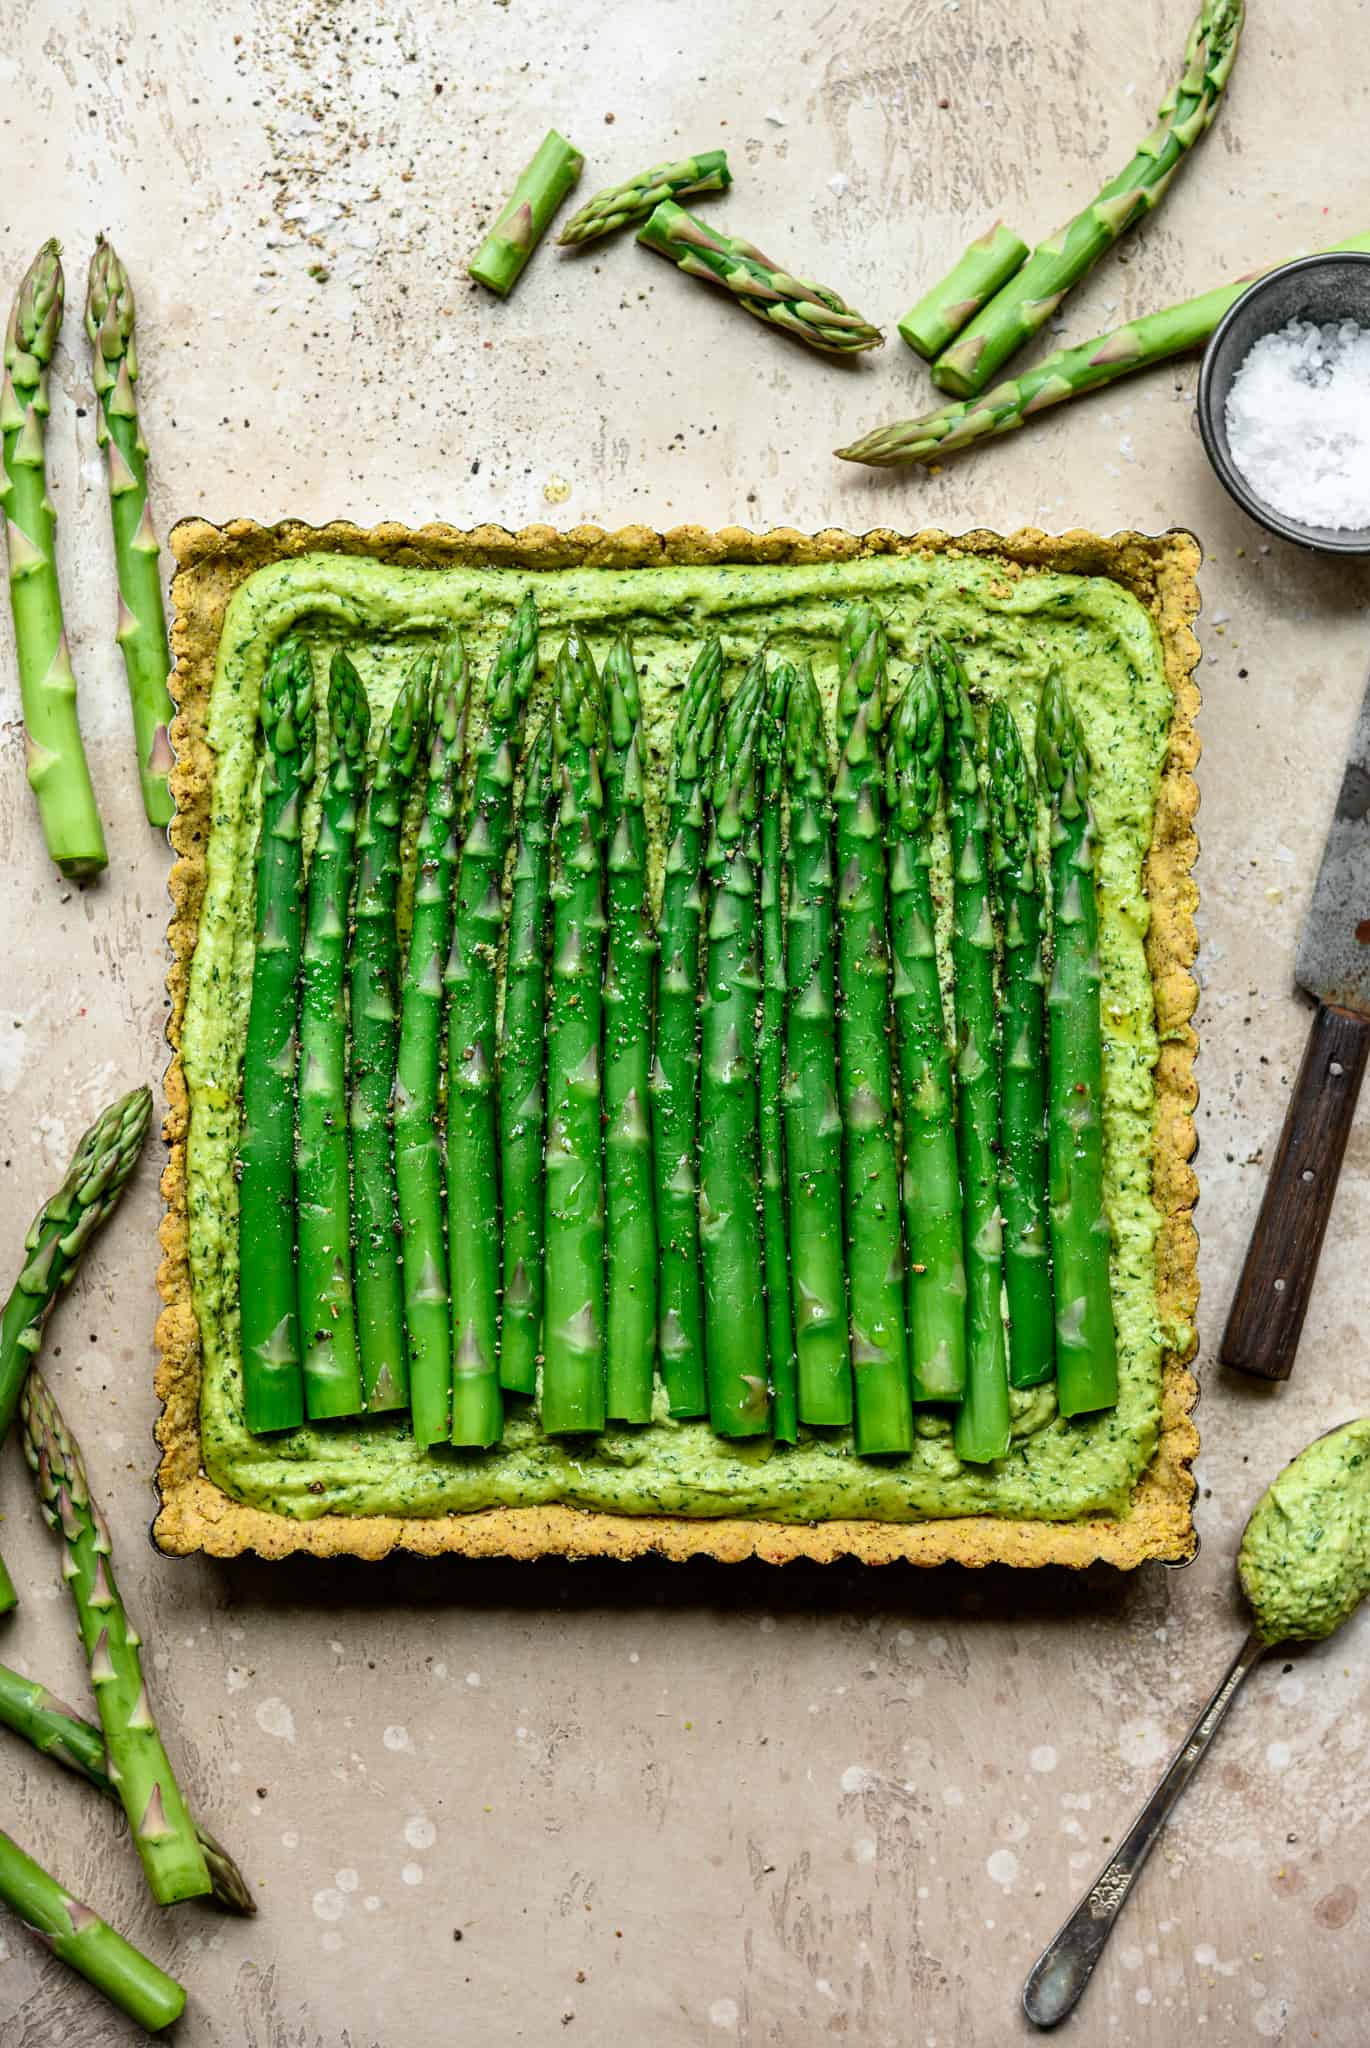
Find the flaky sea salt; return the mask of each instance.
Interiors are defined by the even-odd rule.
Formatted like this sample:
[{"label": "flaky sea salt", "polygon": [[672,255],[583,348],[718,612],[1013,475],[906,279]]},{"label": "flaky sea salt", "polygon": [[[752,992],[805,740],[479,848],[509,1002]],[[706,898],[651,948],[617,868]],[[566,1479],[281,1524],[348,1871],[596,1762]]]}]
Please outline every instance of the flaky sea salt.
[{"label": "flaky sea salt", "polygon": [[1323,325],[1294,320],[1281,330],[1263,337],[1251,348],[1233,380],[1225,407],[1230,456],[1252,490],[1273,510],[1302,524],[1342,530],[1370,527],[1370,330],[1350,321]]}]

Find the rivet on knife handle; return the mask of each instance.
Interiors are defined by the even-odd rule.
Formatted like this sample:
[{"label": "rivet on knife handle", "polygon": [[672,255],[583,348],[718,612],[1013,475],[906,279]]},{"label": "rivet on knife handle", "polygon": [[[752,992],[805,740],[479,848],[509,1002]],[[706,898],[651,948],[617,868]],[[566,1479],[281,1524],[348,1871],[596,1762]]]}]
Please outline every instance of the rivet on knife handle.
[{"label": "rivet on knife handle", "polygon": [[1318,1007],[1219,1352],[1224,1365],[1265,1379],[1282,1380],[1290,1376],[1370,1048],[1370,1018],[1325,1002]]}]

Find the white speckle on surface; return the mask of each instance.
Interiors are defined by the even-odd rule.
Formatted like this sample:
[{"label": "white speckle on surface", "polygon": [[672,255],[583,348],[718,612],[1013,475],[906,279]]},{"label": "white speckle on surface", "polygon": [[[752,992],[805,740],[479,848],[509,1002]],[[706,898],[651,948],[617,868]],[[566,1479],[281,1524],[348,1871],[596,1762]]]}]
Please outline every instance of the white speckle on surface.
[{"label": "white speckle on surface", "polygon": [[1145,1958],[1142,1948],[1134,1944],[1122,1946],[1119,1952],[1119,1959],[1122,1966],[1129,1970],[1136,1970],[1142,1968]]},{"label": "white speckle on surface", "polygon": [[416,1850],[431,1848],[437,1840],[437,1830],[435,1824],[424,1814],[415,1814],[406,1821],[403,1830],[403,1837],[407,1845]]},{"label": "white speckle on surface", "polygon": [[296,1728],[293,1712],[287,1704],[277,1696],[272,1695],[261,1701],[255,1709],[255,1718],[258,1726],[264,1733],[291,1744],[296,1742]]},{"label": "white speckle on surface", "polygon": [[768,124],[778,127],[787,126],[787,118],[785,114],[776,108],[768,109],[764,117]]},{"label": "white speckle on surface", "polygon": [[401,1874],[402,1881],[409,1886],[419,1886],[423,1881],[424,1873],[421,1866],[413,1862],[408,1862],[402,1867]]},{"label": "white speckle on surface", "polygon": [[294,1850],[299,1846],[300,1838],[298,1831],[293,1829],[286,1829],[280,1837],[282,1846],[289,1850]]},{"label": "white speckle on surface", "polygon": [[913,1631],[907,1628],[900,1628],[896,1635],[896,1645],[902,1650],[908,1650],[913,1647],[916,1639]]},{"label": "white speckle on surface", "polygon": [[848,189],[849,181],[845,174],[839,172],[830,177],[827,182],[830,190],[838,197],[842,197]]},{"label": "white speckle on surface", "polygon": [[465,1680],[467,1686],[473,1689],[479,1689],[482,1683],[481,1675],[478,1671],[472,1670],[467,1673]]},{"label": "white speckle on surface", "polygon": [[1006,1890],[1012,1887],[1019,1872],[1019,1859],[1013,1851],[1007,1848],[1000,1848],[991,1853],[986,1862],[986,1869],[992,1880]]},{"label": "white speckle on surface", "polygon": [[1268,1998],[1252,2012],[1252,2024],[1257,2035],[1264,2040],[1279,2040],[1285,2037],[1289,2012],[1288,2001],[1282,1998]]},{"label": "white speckle on surface", "polygon": [[338,1931],[331,1929],[323,1934],[320,1939],[320,1945],[323,1950],[330,1953],[339,1952],[343,1946],[343,1938]]},{"label": "white speckle on surface", "polygon": [[1291,1672],[1280,1677],[1276,1687],[1276,1695],[1281,1705],[1296,1706],[1303,1700],[1305,1693],[1305,1682],[1301,1675],[1295,1672]]},{"label": "white speckle on surface", "polygon": [[941,1796],[944,1804],[950,1808],[960,1808],[964,1803],[964,1794],[960,1788],[951,1783],[942,1787]]},{"label": "white speckle on surface", "polygon": [[628,1654],[628,1660],[630,1664],[637,1665],[640,1661],[640,1652],[633,1651]]},{"label": "white speckle on surface", "polygon": [[854,1859],[858,1865],[868,1865],[874,1863],[877,1853],[877,1845],[870,1836],[858,1837],[853,1846]]},{"label": "white speckle on surface", "polygon": [[250,1682],[249,1672],[241,1665],[229,1664],[225,1671],[225,1688],[231,1694],[236,1694],[246,1689]]},{"label": "white speckle on surface", "polygon": [[442,1661],[437,1661],[432,1667],[432,1673],[435,1678],[442,1680],[447,1678],[448,1674],[448,1667],[446,1663]]},{"label": "white speckle on surface", "polygon": [[865,1790],[871,1781],[870,1773],[863,1766],[853,1763],[845,1768],[841,1775],[840,1784],[843,1792],[849,1794],[858,1794]]},{"label": "white speckle on surface", "polygon": [[413,1748],[407,1728],[400,1724],[392,1724],[383,1729],[382,1740],[386,1749],[396,1754]]},{"label": "white speckle on surface", "polygon": [[1168,1754],[1170,1745],[1167,1735],[1156,1720],[1150,1717],[1143,1717],[1123,1723],[1119,1730],[1119,1749],[1124,1761],[1136,1767],[1148,1766],[1159,1761]]},{"label": "white speckle on surface", "polygon": [[1289,1744],[1281,1740],[1275,1740],[1266,1745],[1265,1756],[1267,1764],[1273,1770],[1282,1771],[1288,1767],[1292,1758],[1292,1751]]},{"label": "white speckle on surface", "polygon": [[358,1872],[353,1868],[348,1867],[335,1872],[335,1884],[339,1891],[345,1894],[349,1894],[358,1890],[360,1881]]},{"label": "white speckle on surface", "polygon": [[1029,1755],[1029,1766],[1035,1773],[1048,1774],[1056,1769],[1058,1760],[1056,1749],[1047,1743],[1033,1748]]},{"label": "white speckle on surface", "polygon": [[26,1044],[23,1020],[11,1012],[0,1012],[0,1089],[7,1093],[13,1091],[24,1069]]},{"label": "white speckle on surface", "polygon": [[937,1634],[928,1638],[926,1646],[929,1655],[935,1657],[945,1654],[948,1647],[948,1642],[945,1636]]},{"label": "white speckle on surface", "polygon": [[760,1616],[758,1625],[761,1633],[768,1634],[775,1632],[777,1625],[775,1617],[769,1614]]},{"label": "white speckle on surface", "polygon": [[724,1997],[714,2000],[709,2009],[709,2021],[712,2026],[721,2030],[735,2030],[738,2022],[739,2010],[736,2000],[728,1997]]},{"label": "white speckle on surface", "polygon": [[1147,1985],[1137,1987],[1135,1994],[1135,2001],[1140,2006],[1149,2006],[1153,2001],[1153,1992]]},{"label": "white speckle on surface", "polygon": [[312,1903],[313,1911],[316,1917],[325,1921],[338,1921],[346,1911],[346,1899],[342,1891],[334,1887],[326,1887],[315,1892]]}]

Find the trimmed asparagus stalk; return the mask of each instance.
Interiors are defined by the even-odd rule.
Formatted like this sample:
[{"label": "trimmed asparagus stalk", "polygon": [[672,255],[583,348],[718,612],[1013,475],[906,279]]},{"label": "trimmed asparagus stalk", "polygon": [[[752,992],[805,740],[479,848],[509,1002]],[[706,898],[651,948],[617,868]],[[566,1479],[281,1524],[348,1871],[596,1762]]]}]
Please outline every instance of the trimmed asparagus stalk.
[{"label": "trimmed asparagus stalk", "polygon": [[953,867],[952,957],[957,1031],[958,1140],[961,1170],[968,1305],[966,1387],[954,1426],[954,1447],[962,1461],[985,1464],[1006,1454],[1012,1436],[1002,1307],[1002,1230],[998,1185],[1000,1110],[999,1050],[994,982],[995,936],[989,900],[988,810],[979,775],[976,727],[964,671],[950,647],[933,638],[925,654],[929,673],[940,693],[947,735],[944,764]]},{"label": "trimmed asparagus stalk", "polygon": [[579,180],[585,159],[558,131],[551,129],[520,176],[505,207],[468,265],[468,275],[502,298],[512,290],[538,242],[565,197]]},{"label": "trimmed asparagus stalk", "polygon": [[256,911],[253,976],[243,1063],[241,1132],[239,1146],[239,1285],[244,1421],[253,1434],[293,1428],[304,1419],[304,1399],[298,1313],[294,1143],[297,1019],[305,898],[301,827],[304,802],[314,777],[316,743],[312,662],[307,644],[292,634],[275,645],[266,665],[259,712],[265,752],[256,875]]},{"label": "trimmed asparagus stalk", "polygon": [[483,727],[474,766],[470,809],[461,857],[451,947],[446,969],[448,1245],[452,1303],[452,1389],[451,1440],[458,1445],[486,1448],[501,1438],[504,1415],[498,1372],[500,1251],[495,1073],[497,965],[503,917],[504,875],[512,830],[513,788],[525,705],[536,674],[538,637],[536,605],[530,593],[521,603],[497,651],[487,684]]},{"label": "trimmed asparagus stalk", "polygon": [[938,356],[990,299],[1017,274],[1028,255],[1028,245],[1000,220],[971,243],[946,275],[939,281],[898,324],[898,330],[905,343],[928,363]]},{"label": "trimmed asparagus stalk", "polygon": [[966,1278],[954,1084],[936,948],[931,870],[944,744],[944,718],[937,686],[925,661],[911,676],[891,719],[887,769],[888,814],[891,845],[890,921],[894,967],[894,1003],[903,1130],[902,1194],[908,1257],[913,1396],[919,1402],[960,1400],[966,1384]]},{"label": "trimmed asparagus stalk", "polygon": [[119,599],[116,636],[123,655],[131,701],[139,772],[146,817],[153,826],[166,827],[174,810],[168,779],[174,760],[168,738],[173,709],[168,690],[170,663],[159,563],[159,546],[151,515],[147,482],[147,453],[134,391],[139,372],[134,330],[135,304],[130,279],[110,243],[100,236],[89,270],[85,323],[92,350],[93,380],[98,401],[97,440],[106,452]]},{"label": "trimmed asparagus stalk", "polygon": [[768,1343],[772,1405],[772,1433],[778,1443],[796,1443],[798,1418],[798,1372],[792,1301],[784,1142],[785,1035],[787,998],[782,842],[785,779],[784,748],[787,706],[796,671],[783,662],[772,671],[761,731],[762,790],[760,884],[763,992],[758,1056],[760,1170]]},{"label": "trimmed asparagus stalk", "polygon": [[1068,1417],[1108,1408],[1117,1400],[1116,1343],[1110,1287],[1110,1225],[1104,1195],[1102,1104],[1102,1032],[1094,832],[1086,751],[1060,676],[1052,674],[1044,691],[1037,727],[1037,768],[1050,795],[1053,968],[1048,994],[1048,1120],[1050,1216],[1056,1307],[1056,1362],[1059,1412]]},{"label": "trimmed asparagus stalk", "polygon": [[78,725],[76,692],[56,570],[55,517],[47,492],[44,427],[49,413],[49,370],[63,315],[64,281],[57,241],[46,242],[20,284],[7,324],[0,382],[0,506],[6,517],[9,582],[25,733],[27,776],[36,798],[48,853],[67,880],[88,880],[107,867],[107,850]]},{"label": "trimmed asparagus stalk", "polygon": [[584,245],[644,220],[663,200],[727,189],[732,181],[724,151],[713,149],[685,159],[659,164],[632,178],[598,192],[575,213],[558,238],[559,246]]},{"label": "trimmed asparagus stalk", "polygon": [[7,1833],[0,1833],[0,1899],[63,1961],[144,2029],[155,2034],[170,2026],[183,2012],[187,1998],[183,1987],[142,1954],[41,1867]]},{"label": "trimmed asparagus stalk", "polygon": [[423,810],[416,848],[416,875],[408,953],[402,981],[394,1106],[395,1156],[411,1414],[419,1443],[445,1440],[450,1426],[451,1348],[440,1113],[445,969],[450,944],[470,683],[463,642],[454,632],[437,659]]},{"label": "trimmed asparagus stalk", "polygon": [[668,793],[667,848],[660,919],[651,1096],[659,1262],[658,1367],[673,1418],[698,1418],[708,1412],[700,1272],[698,1176],[702,886],[704,843],[704,784],[711,765],[721,717],[722,648],[714,638],[701,647],[687,679],[676,724]]},{"label": "trimmed asparagus stalk", "polygon": [[722,286],[753,316],[823,352],[847,355],[882,345],[884,334],[855,311],[832,289],[792,275],[749,242],[719,234],[668,199],[657,206],[636,237],[639,243],[672,260],[684,273]]},{"label": "trimmed asparagus stalk", "polygon": [[845,1200],[856,1447],[861,1454],[906,1453],[912,1445],[911,1389],[905,1334],[897,1161],[894,1140],[888,1014],[890,973],[886,931],[886,870],[883,838],[881,741],[885,724],[888,650],[884,626],[869,604],[851,605],[842,629],[838,710],[839,767],[835,788],[839,952],[838,981],[843,993],[839,1024],[839,1067],[845,1139]]},{"label": "trimmed asparagus stalk", "polygon": [[638,679],[629,642],[620,634],[611,648],[603,667],[608,719],[604,782],[606,830],[607,949],[603,991],[605,1162],[607,1214],[606,1419],[643,1424],[651,1420],[656,1340],[656,1241],[649,1109],[651,1056],[649,1029],[653,958],[656,948],[649,901]]},{"label": "trimmed asparagus stalk", "polygon": [[757,1047],[756,1015],[761,973],[757,904],[760,791],[759,754],[768,687],[764,648],[754,656],[726,711],[713,778],[711,832],[706,863],[710,887],[702,1034],[700,1114],[700,1231],[705,1309],[706,1365],[710,1420],[716,1433],[730,1438],[764,1434],[769,1426],[767,1326],[761,1279],[763,1269],[759,1206]]},{"label": "trimmed asparagus stalk", "polygon": [[605,1420],[604,1325],[604,1189],[601,1094],[601,966],[605,923],[601,872],[603,796],[599,764],[605,737],[604,691],[589,648],[574,629],[558,654],[554,687],[553,736],[560,795],[554,842],[552,968],[547,1040],[548,1118],[546,1157],[544,1359],[540,1421],[546,1434],[601,1431]]},{"label": "trimmed asparagus stalk", "polygon": [[999,1185],[1004,1224],[1004,1274],[1008,1316],[1009,1377],[1013,1388],[1032,1387],[1050,1378],[1054,1370],[1052,1285],[1048,1259],[1046,1105],[1045,985],[1042,948],[1042,910],[1034,848],[1038,798],[1011,710],[1001,699],[990,708],[989,765],[994,886],[1003,938],[1003,985],[1002,1140]]},{"label": "trimmed asparagus stalk", "polygon": [[109,1530],[90,1494],[83,1458],[37,1368],[30,1371],[21,1400],[24,1453],[33,1475],[44,1520],[66,1545],[62,1572],[74,1601],[104,1736],[110,1777],[117,1787],[152,1894],[162,1906],[209,1893],[212,1887],[205,1859],[153,1718],[139,1656],[140,1638],[122,1602],[114,1576]]},{"label": "trimmed asparagus stalk", "polygon": [[832,809],[822,705],[811,668],[806,663],[791,681],[786,716],[785,752],[789,803],[787,977],[790,998],[786,1022],[788,1079],[784,1099],[799,1420],[810,1425],[847,1425],[853,1417],[843,1248],[842,1123],[837,1090]]},{"label": "trimmed asparagus stalk", "polygon": [[550,852],[553,782],[551,719],[544,722],[528,751],[512,871],[506,980],[499,1071],[503,1286],[499,1365],[501,1386],[510,1393],[534,1395],[541,1341],[543,1299],[545,1090],[547,951],[550,904]]}]

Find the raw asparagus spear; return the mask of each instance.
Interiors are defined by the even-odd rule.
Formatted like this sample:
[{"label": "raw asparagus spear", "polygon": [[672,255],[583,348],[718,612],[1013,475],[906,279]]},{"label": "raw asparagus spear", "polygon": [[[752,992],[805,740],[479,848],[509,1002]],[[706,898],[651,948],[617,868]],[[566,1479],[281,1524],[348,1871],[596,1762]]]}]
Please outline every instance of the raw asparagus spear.
[{"label": "raw asparagus spear", "polygon": [[668,793],[667,848],[660,919],[651,1094],[659,1261],[658,1364],[672,1416],[682,1420],[707,1414],[698,1214],[699,1027],[705,779],[710,770],[721,717],[722,648],[714,638],[700,649],[687,680],[676,724]]},{"label": "raw asparagus spear", "polygon": [[995,937],[989,899],[988,810],[979,775],[976,728],[965,674],[955,654],[943,641],[930,640],[925,658],[941,697],[946,730],[945,777],[953,872],[952,959],[957,1031],[958,1134],[962,1184],[968,1304],[966,1387],[954,1426],[954,1447],[962,1461],[985,1464],[1004,1455],[1010,1444],[1010,1412],[1002,1303],[1002,1224],[999,1206],[997,1150],[1000,1124],[999,1052],[994,989]]},{"label": "raw asparagus spear", "polygon": [[585,159],[566,139],[553,129],[548,133],[520,177],[506,205],[469,264],[469,276],[503,298],[515,285],[536,245],[564,198],[579,180]]},{"label": "raw asparagus spear", "polygon": [[637,235],[638,242],[673,261],[686,274],[714,282],[730,292],[746,311],[823,352],[843,354],[865,351],[883,344],[883,333],[851,309],[836,292],[812,281],[794,276],[747,241],[719,234],[668,199],[657,206]]},{"label": "raw asparagus spear", "polygon": [[461,636],[453,633],[437,658],[423,813],[418,832],[413,913],[401,993],[395,1093],[395,1156],[411,1414],[417,1440],[424,1446],[447,1438],[450,1426],[451,1348],[440,1113],[445,965],[449,954],[469,697],[469,674]]},{"label": "raw asparagus spear", "polygon": [[393,1143],[393,1099],[398,1043],[398,961],[397,912],[403,813],[427,734],[433,659],[425,654],[412,664],[398,691],[364,797],[358,829],[349,978],[351,1035],[348,1084],[352,1177],[352,1226],[357,1329],[363,1388],[368,1412],[383,1412],[406,1406],[409,1400],[399,1209]]},{"label": "raw asparagus spear", "polygon": [[852,1399],[843,1250],[842,1127],[837,1091],[832,820],[826,740],[821,702],[811,668],[806,663],[790,682],[785,741],[789,803],[788,1002],[784,1136],[787,1156],[799,1419],[809,1425],[846,1425],[852,1420]]},{"label": "raw asparagus spear", "polygon": [[73,1599],[104,1735],[110,1777],[117,1786],[152,1895],[163,1905],[209,1893],[212,1883],[185,1804],[153,1718],[139,1656],[140,1639],[120,1597],[113,1571],[109,1530],[90,1493],[82,1456],[37,1368],[29,1373],[21,1400],[24,1454],[34,1477],[43,1518],[66,1545],[62,1571]]},{"label": "raw asparagus spear", "polygon": [[59,1957],[144,2029],[156,2033],[171,2025],[183,2012],[187,1996],[182,1986],[143,1955],[27,1855],[8,1834],[0,1833],[0,1899]]},{"label": "raw asparagus spear", "polygon": [[709,1413],[714,1432],[729,1438],[764,1434],[769,1427],[768,1360],[759,1205],[757,1046],[756,1013],[761,984],[757,891],[759,861],[760,747],[768,685],[764,647],[753,658],[727,709],[712,779],[712,825],[706,862],[710,886],[703,1013],[700,1106],[700,1217]]},{"label": "raw asparagus spear", "polygon": [[49,368],[62,321],[64,282],[57,241],[44,244],[20,285],[6,328],[0,384],[0,505],[6,516],[9,581],[24,722],[28,779],[36,797],[47,850],[65,878],[87,880],[107,867],[107,852],[77,719],[75,678],[71,664],[56,570],[54,513],[47,494],[44,425],[49,413]]},{"label": "raw asparagus spear", "polygon": [[607,948],[603,992],[604,1057],[605,1185],[607,1207],[606,1414],[608,1420],[643,1424],[651,1419],[656,1338],[656,1242],[649,1110],[652,961],[656,945],[649,904],[638,679],[630,643],[621,634],[612,645],[602,670],[608,711],[604,780],[606,839]]},{"label": "raw asparagus spear", "polygon": [[985,389],[999,368],[1053,315],[1068,291],[1085,276],[1124,233],[1158,204],[1182,160],[1211,124],[1234,63],[1244,19],[1244,0],[1203,0],[1186,43],[1182,75],[1158,111],[1158,125],[1139,146],[1133,159],[1079,215],[1037,248],[935,363],[932,374],[938,387],[958,397],[970,397]]},{"label": "raw asparagus spear", "polygon": [[944,721],[938,688],[924,660],[910,678],[891,719],[887,771],[891,849],[890,910],[903,1135],[902,1193],[908,1261],[913,1394],[916,1401],[954,1401],[962,1397],[966,1376],[966,1279],[954,1085],[935,939],[931,871],[944,742]]},{"label": "raw asparagus spear", "polygon": [[724,151],[713,149],[685,159],[659,164],[632,178],[598,192],[576,212],[557,239],[561,246],[583,245],[643,220],[664,200],[728,188],[732,181]]},{"label": "raw asparagus spear", "polygon": [[871,606],[857,602],[847,612],[841,636],[838,712],[839,767],[835,788],[839,950],[838,979],[843,998],[839,1021],[839,1067],[844,1128],[851,1359],[854,1380],[856,1449],[863,1454],[906,1453],[912,1445],[911,1391],[904,1324],[903,1277],[888,1019],[890,973],[886,932],[886,871],[883,829],[881,741],[886,719],[888,645],[883,624]]},{"label": "raw asparagus spear", "polygon": [[446,967],[448,1236],[453,1338],[451,1440],[461,1446],[487,1447],[498,1441],[504,1425],[498,1366],[500,1252],[495,1081],[496,1041],[496,974],[503,915],[503,882],[512,828],[513,788],[525,704],[537,671],[537,612],[531,593],[523,600],[498,649],[487,684],[483,728],[475,759],[470,809],[461,857],[450,953]]},{"label": "raw asparagus spear", "polygon": [[990,708],[989,767],[994,885],[1003,940],[1002,1140],[999,1183],[1004,1226],[1004,1276],[1008,1315],[1009,1376],[1012,1387],[1031,1387],[1050,1378],[1054,1369],[1052,1290],[1048,1259],[1046,1109],[1045,981],[1042,950],[1042,916],[1035,851],[1037,795],[1012,713],[1000,699]]},{"label": "raw asparagus spear", "polygon": [[601,968],[605,919],[601,876],[603,799],[599,763],[606,733],[602,686],[588,647],[574,628],[559,653],[554,681],[553,736],[560,795],[554,842],[552,969],[547,1041],[548,1123],[546,1155],[544,1356],[541,1422],[548,1435],[601,1430],[605,1420],[604,1330],[604,1192],[601,1095]]},{"label": "raw asparagus spear", "polygon": [[[112,1803],[119,1804],[118,1788],[110,1775],[103,1731],[81,1717],[38,1682],[0,1664],[0,1723],[27,1740],[34,1749],[86,1780]],[[214,1902],[224,1911],[245,1917],[256,1913],[256,1902],[236,1862],[203,1824],[194,1820],[194,1831],[210,1875]]]},{"label": "raw asparagus spear", "polygon": [[93,380],[98,401],[97,440],[106,449],[119,597],[116,637],[123,653],[132,707],[138,765],[146,816],[152,825],[165,828],[174,813],[168,778],[174,763],[168,736],[173,710],[167,687],[170,664],[156,533],[152,522],[147,483],[147,453],[133,389],[138,377],[134,297],[128,275],[109,242],[100,236],[90,268],[84,321],[92,350]]},{"label": "raw asparagus spear", "polygon": [[1029,253],[1026,243],[1000,220],[975,241],[971,242],[947,275],[935,285],[899,323],[898,331],[906,344],[929,363],[955,338],[986,302],[1015,276]]},{"label": "raw asparagus spear", "polygon": [[546,719],[529,748],[512,871],[506,980],[499,1068],[499,1096],[503,1277],[499,1383],[508,1392],[535,1394],[542,1329],[544,1223],[545,1047],[550,876],[551,803],[553,788],[552,727]]},{"label": "raw asparagus spear", "polygon": [[778,1443],[797,1442],[798,1390],[786,1194],[783,1120],[784,1109],[786,994],[785,932],[782,871],[785,720],[795,670],[783,662],[772,671],[761,731],[762,788],[760,887],[763,992],[758,1055],[759,1128],[764,1260],[773,1434]]},{"label": "raw asparagus spear", "polygon": [[305,893],[301,834],[303,804],[314,777],[316,740],[311,657],[307,645],[292,634],[273,647],[263,677],[259,713],[265,748],[256,875],[255,953],[243,1067],[239,1178],[239,1296],[245,1423],[253,1433],[294,1428],[304,1417],[297,1292],[294,1136],[297,1018]]},{"label": "raw asparagus spear", "polygon": [[1067,1417],[1111,1407],[1117,1400],[1116,1345],[1110,1287],[1110,1225],[1103,1192],[1102,1039],[1094,835],[1087,756],[1077,723],[1060,677],[1052,674],[1044,691],[1037,727],[1037,767],[1051,799],[1052,976],[1048,993],[1048,1118],[1050,1217],[1056,1312],[1056,1362],[1059,1411]]},{"label": "raw asparagus spear", "polygon": [[331,660],[325,776],[319,826],[309,874],[301,971],[295,1167],[297,1208],[299,1309],[306,1408],[311,1419],[357,1415],[364,1406],[353,1303],[347,1130],[345,954],[359,794],[365,774],[370,712],[363,684],[346,653],[338,649]]}]

